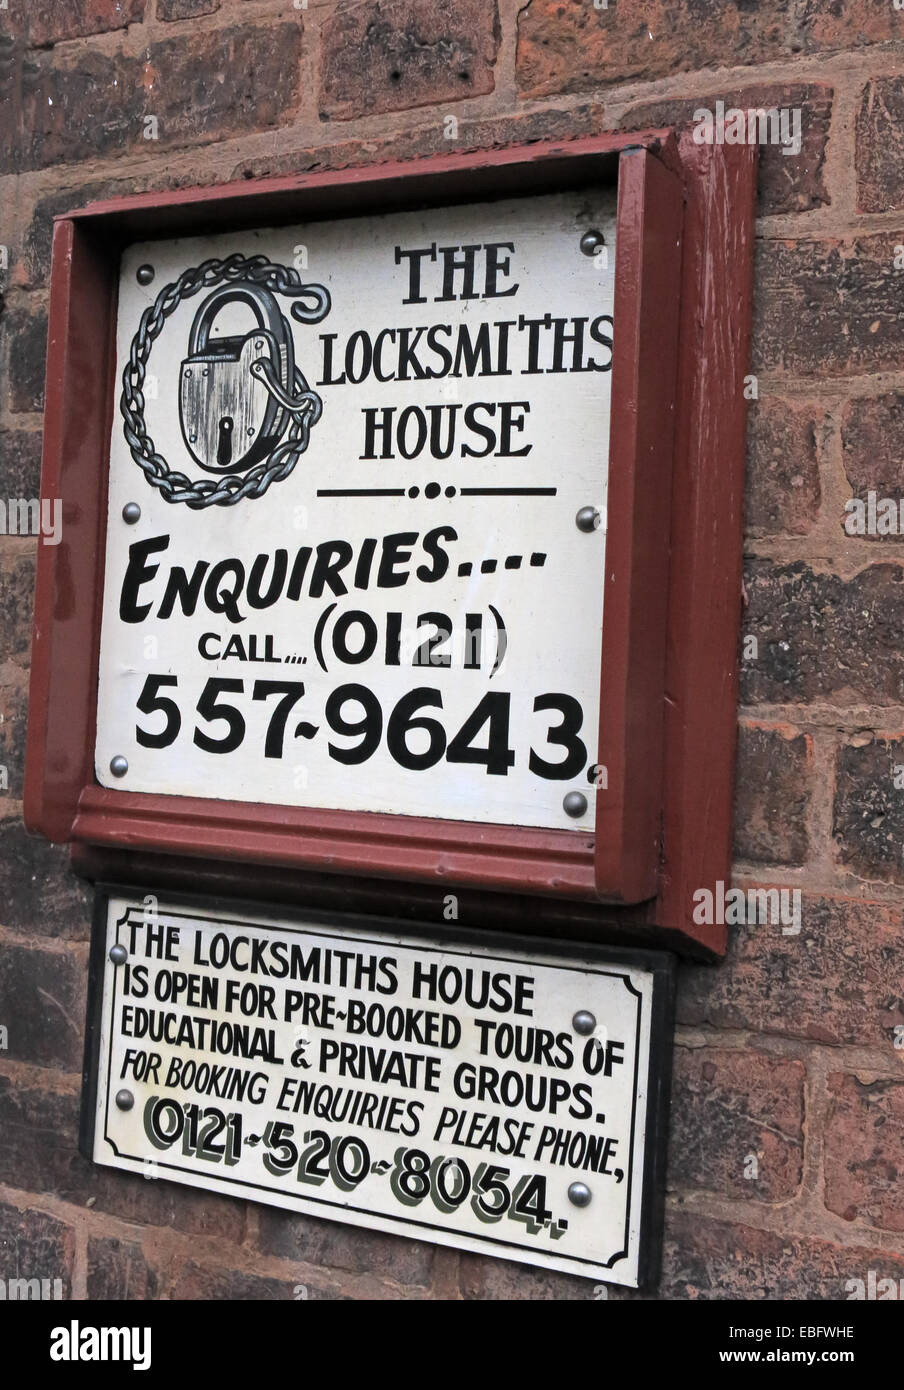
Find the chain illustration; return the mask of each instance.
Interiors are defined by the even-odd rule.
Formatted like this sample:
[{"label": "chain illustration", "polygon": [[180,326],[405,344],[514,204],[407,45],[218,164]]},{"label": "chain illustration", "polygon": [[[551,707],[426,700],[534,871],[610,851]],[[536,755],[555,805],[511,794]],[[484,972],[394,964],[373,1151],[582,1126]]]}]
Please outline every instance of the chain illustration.
[{"label": "chain illustration", "polygon": [[[153,305],[144,310],[130,348],[129,360],[123,372],[120,410],[124,420],[124,434],[134,461],[142,468],[149,483],[160,491],[167,502],[183,502],[194,510],[216,505],[232,506],[246,497],[262,497],[272,483],[286,479],[308,446],[311,426],[320,418],[323,403],[296,365],[294,372],[294,395],[283,392],[278,397],[292,418],[287,436],[268,457],[250,469],[243,477],[231,476],[193,481],[181,472],[171,470],[149,435],[144,417],[145,399],[143,390],[150,351],[168,318],[183,300],[223,283],[250,282],[287,297],[305,296],[313,302],[310,308],[297,301],[291,305],[292,318],[305,323],[317,323],[330,311],[330,295],[324,286],[302,283],[296,270],[270,262],[264,254],[248,257],[235,253],[224,259],[209,259],[196,268],[190,268],[161,290]],[[280,389],[277,382],[264,381],[273,395]]]}]

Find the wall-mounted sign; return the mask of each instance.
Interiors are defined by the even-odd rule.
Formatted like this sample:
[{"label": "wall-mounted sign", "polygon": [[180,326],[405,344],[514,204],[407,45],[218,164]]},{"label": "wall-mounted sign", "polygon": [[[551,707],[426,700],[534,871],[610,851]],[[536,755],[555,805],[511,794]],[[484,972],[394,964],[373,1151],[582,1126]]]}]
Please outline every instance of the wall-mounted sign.
[{"label": "wall-mounted sign", "polygon": [[584,949],[553,954],[534,943],[453,932],[413,932],[382,920],[269,917],[235,904],[173,901],[112,890],[98,895],[82,1133],[83,1149],[95,1162],[372,1228],[636,1287],[655,1272],[662,1187],[672,985],[670,956]]},{"label": "wall-mounted sign", "polygon": [[598,756],[616,241],[615,191],[603,189],[131,246],[121,260],[116,379],[122,384],[111,440],[103,620],[98,689],[96,776],[102,786],[138,792],[551,828],[585,834],[594,828],[597,784],[608,780]]},{"label": "wall-mounted sign", "polygon": [[480,895],[482,915],[501,923],[526,894],[572,935],[639,929],[647,940],[713,953],[724,949],[724,926],[694,921],[695,894],[730,877],[753,154],[746,147],[701,147],[654,130],[115,199],[59,218],[54,231],[42,493],[63,503],[61,543],[39,548],[25,794],[25,824],[71,849],[77,868],[93,880],[168,879],[257,899],[268,872],[272,894],[289,898],[343,875],[378,913],[413,882]]}]

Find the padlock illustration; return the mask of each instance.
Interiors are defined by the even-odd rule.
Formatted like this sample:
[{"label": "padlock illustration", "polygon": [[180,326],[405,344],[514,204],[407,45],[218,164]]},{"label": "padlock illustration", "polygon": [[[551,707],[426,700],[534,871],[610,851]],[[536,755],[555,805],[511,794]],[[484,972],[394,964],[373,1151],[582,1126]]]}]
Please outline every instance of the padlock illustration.
[{"label": "padlock illustration", "polygon": [[[310,411],[314,421],[320,414],[320,403],[295,368],[292,331],[272,292],[260,285],[245,282],[223,285],[213,291],[199,307],[191,327],[187,355],[180,368],[180,425],[187,448],[201,468],[220,475],[242,471],[266,458],[282,437],[290,418],[298,419]],[[257,320],[257,327],[245,335],[211,337],[212,328],[219,313],[233,303],[249,305]],[[295,394],[298,384],[304,388],[305,395]]]}]

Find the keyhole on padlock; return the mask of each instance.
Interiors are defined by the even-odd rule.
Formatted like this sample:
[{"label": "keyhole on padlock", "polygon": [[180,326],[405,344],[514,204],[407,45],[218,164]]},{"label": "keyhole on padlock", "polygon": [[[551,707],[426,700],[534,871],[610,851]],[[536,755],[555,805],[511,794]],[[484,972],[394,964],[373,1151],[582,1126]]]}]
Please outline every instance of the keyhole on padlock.
[{"label": "keyhole on padlock", "polygon": [[217,453],[217,462],[219,466],[228,466],[232,460],[232,435],[234,422],[232,417],[226,416],[219,419],[219,427]]}]

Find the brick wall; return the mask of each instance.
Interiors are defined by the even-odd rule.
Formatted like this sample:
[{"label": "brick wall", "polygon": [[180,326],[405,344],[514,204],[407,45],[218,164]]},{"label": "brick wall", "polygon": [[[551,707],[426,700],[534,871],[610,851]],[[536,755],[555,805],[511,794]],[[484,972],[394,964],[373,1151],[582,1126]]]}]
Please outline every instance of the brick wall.
[{"label": "brick wall", "polygon": [[[843,1297],[848,1278],[904,1277],[904,1050],[895,1050],[895,1026],[904,1024],[904,789],[894,769],[904,764],[904,538],[845,534],[845,500],[904,493],[904,258],[894,249],[904,242],[904,14],[889,0],[615,0],[601,10],[582,0],[310,0],[305,8],[262,0],[11,0],[0,12],[0,242],[10,247],[0,314],[0,496],[37,496],[51,216],[95,197],[452,150],[443,118],[456,115],[460,148],[688,120],[696,106],[775,104],[803,109],[801,153],[764,149],[760,168],[749,474],[744,643],[734,882],[802,889],[803,929],[735,928],[724,965],[681,969],[662,1298]],[[593,1298],[592,1284],[92,1168],[76,1154],[76,1131],[88,933],[88,892],[67,872],[65,853],[25,837],[20,821],[34,541],[0,537],[0,759],[9,769],[9,792],[0,795],[0,1024],[9,1030],[0,1058],[0,1273],[61,1276],[70,1296],[292,1298],[296,1284],[323,1298]]]}]

